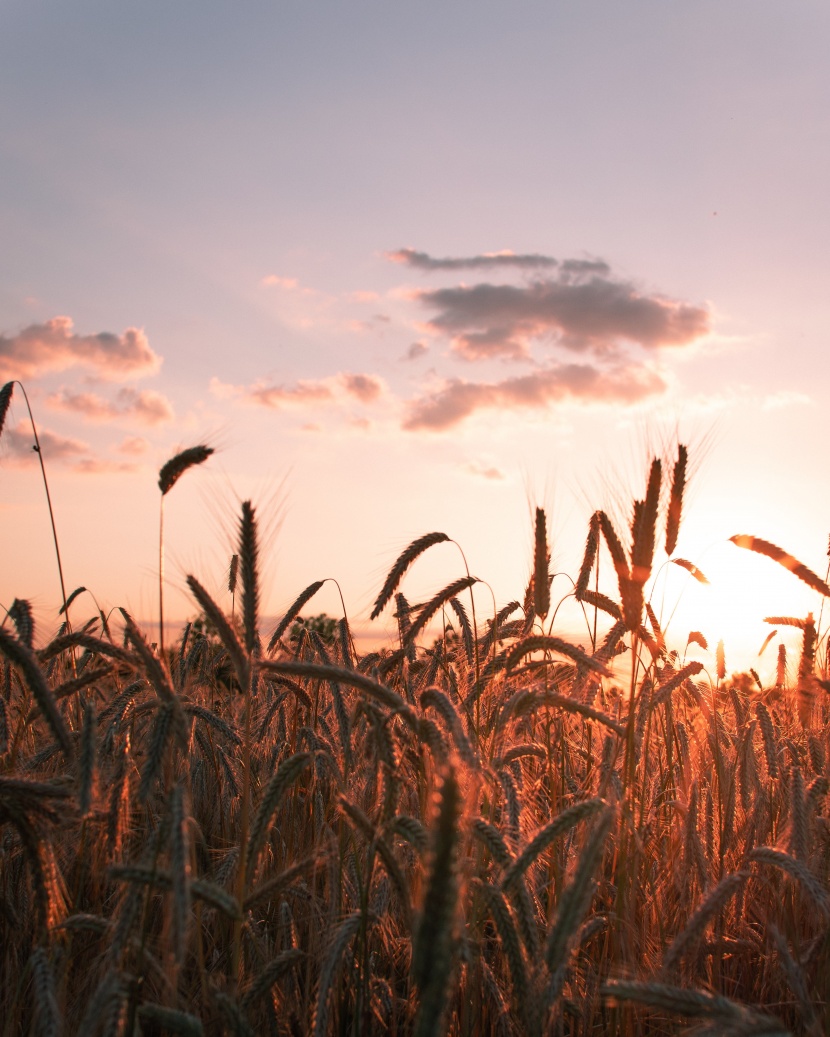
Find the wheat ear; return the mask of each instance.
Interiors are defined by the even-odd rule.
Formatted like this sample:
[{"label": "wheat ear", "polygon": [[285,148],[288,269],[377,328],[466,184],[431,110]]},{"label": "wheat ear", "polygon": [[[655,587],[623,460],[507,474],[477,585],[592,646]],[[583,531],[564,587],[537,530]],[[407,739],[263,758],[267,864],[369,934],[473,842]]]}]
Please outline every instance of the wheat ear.
[{"label": "wheat ear", "polygon": [[543,508],[537,507],[535,515],[534,560],[533,580],[534,594],[534,613],[543,620],[548,614],[550,607],[550,576],[549,572],[550,556],[548,545],[546,515]]},{"label": "wheat ear", "polygon": [[683,499],[685,490],[688,455],[687,447],[682,444],[678,444],[678,456],[674,465],[667,517],[665,548],[666,554],[670,557],[674,552],[677,542],[681,519]]},{"label": "wheat ear", "polygon": [[292,621],[299,613],[308,600],[316,594],[326,581],[320,580],[312,583],[299,595],[291,605],[272,634],[268,644],[268,653],[272,652]]},{"label": "wheat ear", "polygon": [[375,603],[370,618],[375,620],[396,591],[403,577],[408,569],[421,554],[433,545],[451,540],[447,534],[440,532],[433,532],[417,539],[407,546],[397,559],[389,573]]},{"label": "wheat ear", "polygon": [[760,538],[745,534],[731,537],[730,540],[737,546],[763,555],[771,559],[790,571],[809,586],[818,591],[825,596],[830,596],[830,586],[793,556],[770,542]]}]

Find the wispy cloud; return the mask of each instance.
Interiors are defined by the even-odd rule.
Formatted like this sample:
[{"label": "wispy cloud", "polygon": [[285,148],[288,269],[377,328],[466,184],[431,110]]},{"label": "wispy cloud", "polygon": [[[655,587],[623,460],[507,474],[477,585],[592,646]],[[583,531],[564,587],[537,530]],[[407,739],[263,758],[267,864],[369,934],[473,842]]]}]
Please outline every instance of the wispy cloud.
[{"label": "wispy cloud", "polygon": [[437,332],[450,336],[456,353],[468,361],[498,357],[517,359],[528,357],[533,340],[547,341],[575,352],[590,353],[597,357],[614,354],[632,344],[651,350],[662,347],[687,345],[709,332],[709,310],[655,294],[642,293],[633,283],[593,272],[562,270],[556,278],[539,279],[525,285],[483,283],[418,292],[416,297],[423,306],[435,312],[428,325]]},{"label": "wispy cloud", "polygon": [[162,363],[161,358],[151,348],[143,331],[137,328],[128,328],[120,335],[108,332],[102,332],[90,335],[80,335],[73,332],[73,321],[67,316],[58,316],[42,324],[32,324],[13,335],[0,335],[0,380],[36,378],[48,372],[61,371],[74,367],[85,368],[106,379],[144,376],[156,372]]},{"label": "wispy cloud", "polygon": [[275,274],[270,274],[262,277],[261,284],[266,287],[278,287],[285,290],[294,291],[300,288],[299,280],[297,278],[280,276]]},{"label": "wispy cloud", "polygon": [[508,250],[465,257],[453,257],[437,258],[411,248],[405,248],[385,253],[386,257],[392,261],[425,271],[459,270],[466,269],[488,269],[496,267],[512,267],[522,269],[556,268],[560,264],[555,258],[540,254],[518,254]]},{"label": "wispy cloud", "polygon": [[136,390],[129,388],[122,388],[113,401],[107,400],[96,394],[90,393],[77,393],[63,389],[47,398],[47,403],[53,408],[79,415],[85,420],[91,422],[107,422],[117,420],[128,420],[151,426],[165,423],[172,420],[174,416],[173,408],[168,399],[161,394],[151,390]]},{"label": "wispy cloud", "polygon": [[226,399],[239,399],[272,409],[294,408],[303,409],[352,399],[365,404],[375,403],[385,392],[385,382],[373,375],[342,372],[329,378],[318,380],[300,380],[292,384],[276,384],[260,381],[248,386],[237,386],[222,382],[216,378],[211,379],[210,390],[215,397]]},{"label": "wispy cloud", "polygon": [[492,481],[500,481],[506,478],[505,473],[496,466],[483,461],[469,461],[465,468],[468,473],[477,477]]},{"label": "wispy cloud", "polygon": [[118,452],[128,456],[138,457],[144,455],[147,451],[149,447],[149,443],[145,438],[138,436],[126,436],[117,447]]},{"label": "wispy cloud", "polygon": [[656,373],[642,365],[632,364],[604,369],[588,364],[561,364],[522,376],[489,383],[452,379],[435,392],[412,401],[402,427],[409,430],[442,431],[455,426],[478,411],[488,409],[512,410],[543,409],[558,401],[571,400],[586,403],[601,403],[630,404],[664,391],[667,385]]},{"label": "wispy cloud", "polygon": [[91,475],[110,474],[125,474],[137,471],[139,466],[135,463],[123,461],[114,461],[90,456],[83,458],[72,466],[73,470],[81,474]]}]

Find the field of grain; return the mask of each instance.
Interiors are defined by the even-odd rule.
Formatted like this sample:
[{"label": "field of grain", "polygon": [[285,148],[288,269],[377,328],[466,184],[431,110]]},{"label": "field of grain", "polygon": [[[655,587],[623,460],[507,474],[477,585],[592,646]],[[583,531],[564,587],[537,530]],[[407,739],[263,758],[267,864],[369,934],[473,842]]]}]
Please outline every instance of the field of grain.
[{"label": "field of grain", "polygon": [[[306,588],[274,631],[259,629],[257,511],[245,503],[226,602],[213,601],[195,575],[187,581],[203,621],[160,651],[125,612],[110,626],[85,595],[69,595],[71,623],[47,644],[35,639],[28,603],[15,600],[0,630],[0,839],[0,1034],[10,1035],[435,1035],[650,1034],[821,1035],[830,1029],[830,825],[828,821],[828,692],[823,634],[811,616],[776,618],[803,631],[802,656],[789,664],[780,651],[777,679],[768,687],[753,673],[728,676],[721,657],[712,677],[666,640],[648,598],[656,559],[674,558],[693,580],[705,577],[677,554],[687,452],[666,464],[654,460],[626,531],[597,511],[590,520],[584,562],[572,585],[587,619],[582,647],[558,636],[551,598],[546,514],[537,509],[531,582],[518,574],[517,599],[493,616],[474,611],[464,564],[429,602],[407,601],[407,573],[445,534],[427,533],[402,552],[378,595],[374,612],[395,612],[399,643],[360,657],[344,617],[329,636],[296,621],[321,585]],[[826,596],[825,582],[769,543],[738,543],[774,559]],[[600,592],[598,572],[614,580],[615,597]],[[196,460],[185,458],[168,487]]]}]

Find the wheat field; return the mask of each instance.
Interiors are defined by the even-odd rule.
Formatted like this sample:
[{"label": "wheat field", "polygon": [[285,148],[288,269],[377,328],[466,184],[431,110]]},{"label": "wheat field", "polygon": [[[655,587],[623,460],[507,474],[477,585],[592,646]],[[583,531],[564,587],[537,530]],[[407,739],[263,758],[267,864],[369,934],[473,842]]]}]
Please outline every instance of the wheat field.
[{"label": "wheat field", "polygon": [[[321,584],[303,590],[274,631],[260,631],[257,515],[250,502],[243,505],[227,601],[215,601],[195,575],[187,580],[201,620],[160,651],[124,611],[116,631],[82,594],[69,596],[72,620],[48,644],[36,641],[29,604],[15,600],[0,630],[0,823],[1,1034],[68,1035],[479,1035],[808,1034],[830,1031],[830,825],[828,821],[828,696],[823,635],[812,616],[776,618],[803,631],[801,656],[788,667],[783,648],[770,686],[753,673],[727,675],[721,651],[713,677],[671,645],[649,600],[655,558],[673,558],[694,580],[706,577],[677,554],[687,459],[683,446],[672,465],[654,461],[625,531],[601,511],[590,519],[584,559],[570,591],[585,611],[588,633],[580,646],[557,634],[545,511],[537,508],[530,582],[520,579],[517,600],[484,617],[471,606],[474,577],[460,569],[432,599],[415,605],[405,598],[408,571],[446,534],[426,533],[400,554],[378,595],[373,615],[394,611],[400,638],[387,649],[359,655],[345,617],[326,634],[298,620]],[[772,544],[738,543],[785,565],[824,596],[826,583]]]}]

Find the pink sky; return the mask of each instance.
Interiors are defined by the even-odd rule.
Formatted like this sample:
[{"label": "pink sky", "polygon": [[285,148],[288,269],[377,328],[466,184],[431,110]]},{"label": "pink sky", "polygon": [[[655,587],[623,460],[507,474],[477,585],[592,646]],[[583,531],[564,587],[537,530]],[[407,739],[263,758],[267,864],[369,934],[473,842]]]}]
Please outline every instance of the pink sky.
[{"label": "pink sky", "polygon": [[[188,571],[221,594],[239,500],[253,498],[266,532],[264,612],[276,616],[309,582],[336,576],[360,630],[386,571],[407,541],[437,528],[459,540],[482,586],[481,610],[522,595],[529,571],[532,510],[543,504],[550,514],[555,568],[577,572],[589,512],[607,506],[623,526],[653,451],[671,458],[678,436],[690,445],[695,472],[678,551],[720,576],[708,597],[676,581],[659,592],[681,643],[693,623],[747,666],[766,634],[763,615],[820,607],[793,578],[727,544],[730,535],[746,531],[782,544],[824,575],[830,500],[816,455],[826,431],[827,226],[827,9],[814,3],[669,6],[657,3],[421,5],[411,11],[368,2],[313,10],[257,7],[245,14],[152,2],[130,12],[92,3],[8,4],[0,16],[1,224],[0,380],[21,379],[32,399],[50,475],[69,589],[85,584],[106,607],[123,604],[148,624],[155,618],[158,469],[177,449],[207,441],[217,454],[177,485],[168,502],[168,615],[179,622],[196,611],[183,589]],[[49,528],[22,400],[17,393],[0,442],[0,521],[8,547],[0,582],[0,602],[30,598],[43,636],[56,627],[58,598]],[[459,553],[443,545],[412,574],[412,600],[459,576]],[[339,615],[339,598],[328,584],[318,607]]]}]

